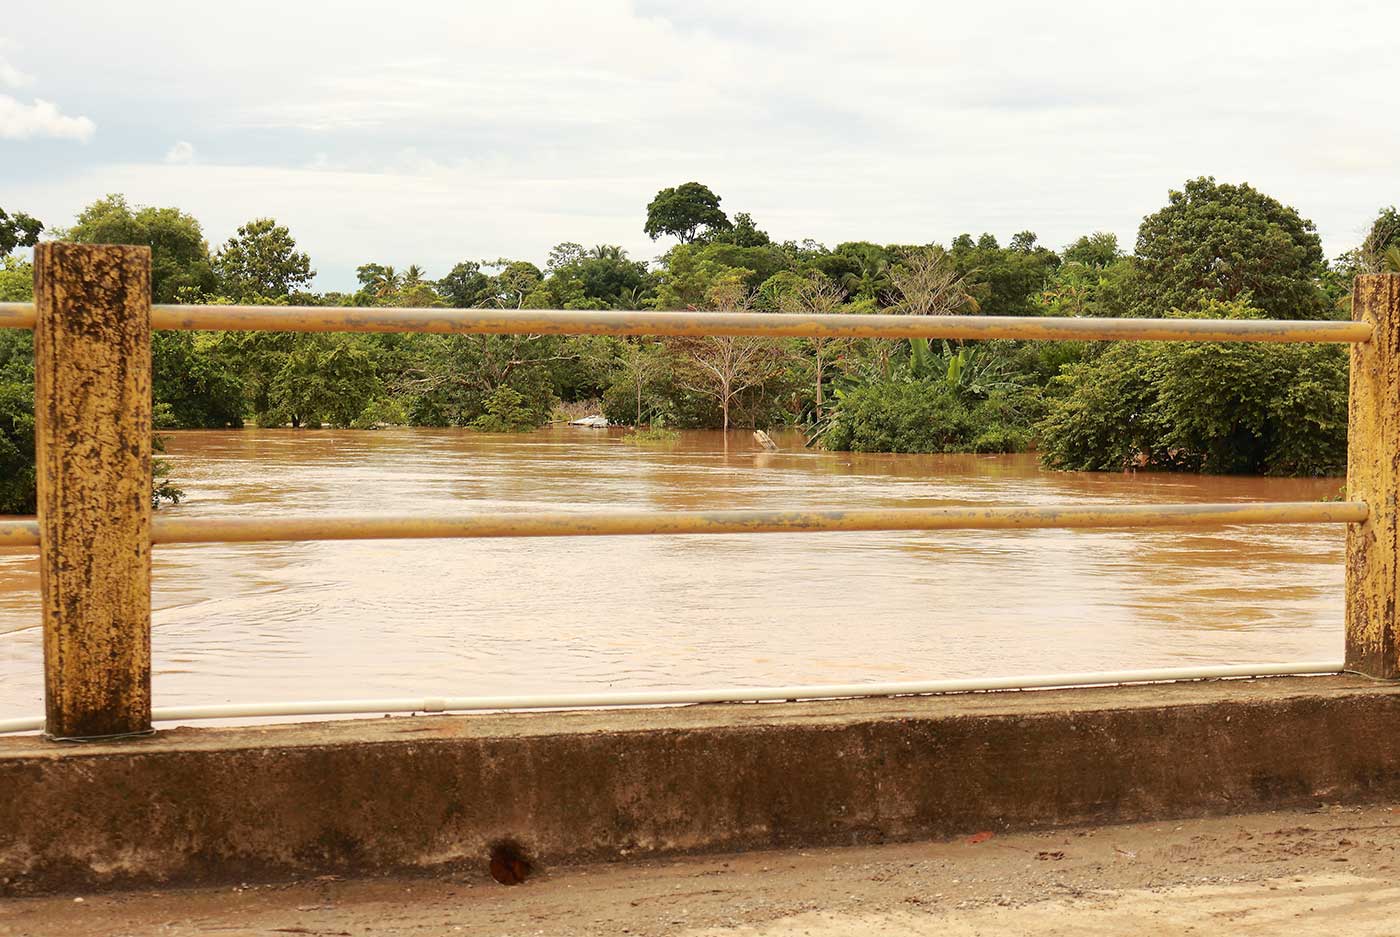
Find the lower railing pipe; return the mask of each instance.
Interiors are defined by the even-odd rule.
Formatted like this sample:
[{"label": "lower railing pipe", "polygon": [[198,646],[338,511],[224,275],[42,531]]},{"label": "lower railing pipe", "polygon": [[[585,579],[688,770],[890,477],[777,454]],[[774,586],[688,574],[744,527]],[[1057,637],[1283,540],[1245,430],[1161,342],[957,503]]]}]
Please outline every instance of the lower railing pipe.
[{"label": "lower railing pipe", "polygon": [[[237,517],[159,517],[153,522],[152,541],[156,544],[341,540],[654,535],[688,535],[998,529],[1194,527],[1267,524],[1358,523],[1367,519],[1368,507],[1361,502],[1284,502],[1280,503],[1212,503],[1144,505],[1092,505],[902,508],[834,510],[724,510],[685,512],[526,512],[448,516],[288,516],[261,518]],[[32,521],[0,522],[0,547],[37,546],[38,526]]]},{"label": "lower railing pipe", "polygon": [[[1340,661],[1273,664],[1231,665],[1077,673],[866,684],[805,685],[771,687],[594,693],[566,693],[483,697],[436,697],[234,704],[157,708],[153,714],[157,722],[332,715],[569,709],[810,700],[927,695],[989,691],[1006,691],[1220,679],[1337,674],[1343,669]],[[34,731],[42,727],[43,719],[37,718],[0,720],[0,733]]]}]

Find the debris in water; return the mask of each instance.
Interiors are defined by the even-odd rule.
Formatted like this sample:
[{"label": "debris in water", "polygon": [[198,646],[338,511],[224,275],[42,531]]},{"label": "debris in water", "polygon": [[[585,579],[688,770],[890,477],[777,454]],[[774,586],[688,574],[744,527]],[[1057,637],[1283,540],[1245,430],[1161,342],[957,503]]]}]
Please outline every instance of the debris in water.
[{"label": "debris in water", "polygon": [[770,451],[776,451],[780,448],[771,438],[767,433],[761,430],[755,430],[753,433],[754,440],[764,449]]}]

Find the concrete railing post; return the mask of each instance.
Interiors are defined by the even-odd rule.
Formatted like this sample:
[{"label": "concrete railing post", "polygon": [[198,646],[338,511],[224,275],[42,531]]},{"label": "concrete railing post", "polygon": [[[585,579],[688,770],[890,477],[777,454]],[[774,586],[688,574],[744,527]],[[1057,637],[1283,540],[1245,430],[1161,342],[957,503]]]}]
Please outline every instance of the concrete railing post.
[{"label": "concrete railing post", "polygon": [[1366,502],[1370,511],[1366,523],[1349,525],[1347,539],[1345,662],[1347,669],[1371,677],[1390,680],[1400,676],[1400,538],[1400,509],[1396,506],[1400,487],[1400,274],[1358,275],[1353,290],[1353,318],[1373,325],[1372,340],[1351,345],[1347,499]]},{"label": "concrete railing post", "polygon": [[151,459],[152,430],[150,248],[51,242],[35,248],[35,415],[47,736],[58,739],[85,739],[141,734],[151,731],[150,571]]}]

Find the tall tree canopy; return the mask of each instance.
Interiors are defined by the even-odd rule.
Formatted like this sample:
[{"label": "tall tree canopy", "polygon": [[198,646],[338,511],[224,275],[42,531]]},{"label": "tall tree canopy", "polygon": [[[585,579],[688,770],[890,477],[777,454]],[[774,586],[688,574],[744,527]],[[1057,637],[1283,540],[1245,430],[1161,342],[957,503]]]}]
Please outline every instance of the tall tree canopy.
[{"label": "tall tree canopy", "polygon": [[194,217],[177,209],[146,206],[132,207],[123,195],[112,194],[87,206],[79,216],[74,226],[60,233],[65,239],[82,243],[147,245],[152,249],[152,299],[159,303],[175,302],[184,295],[208,293],[214,289],[215,279],[201,225]]},{"label": "tall tree canopy", "polygon": [[1086,267],[1101,268],[1106,267],[1123,257],[1117,236],[1113,233],[1100,231],[1089,235],[1083,235],[1063,250],[1062,259],[1066,264],[1077,263]]},{"label": "tall tree canopy", "polygon": [[315,274],[307,254],[296,250],[296,243],[288,228],[269,218],[260,218],[239,227],[236,235],[228,240],[218,253],[215,264],[223,290],[234,298],[243,299],[283,297],[309,286]]},{"label": "tall tree canopy", "polygon": [[0,256],[7,255],[19,247],[31,247],[35,245],[44,225],[36,219],[22,212],[10,214],[0,207]]},{"label": "tall tree canopy", "polygon": [[489,278],[481,269],[482,265],[475,261],[462,261],[455,265],[449,273],[437,282],[438,291],[450,306],[461,308],[472,308],[484,305],[489,301]]},{"label": "tall tree canopy", "polygon": [[1395,251],[1400,248],[1400,211],[1393,205],[1380,211],[1360,249],[1362,263],[1365,269],[1399,272],[1394,263]]},{"label": "tall tree canopy", "polygon": [[674,235],[682,244],[694,241],[705,231],[727,230],[732,225],[720,206],[720,197],[702,183],[691,181],[678,186],[661,190],[648,205],[644,230],[654,241],[663,235]]},{"label": "tall tree canopy", "polygon": [[1324,268],[1324,257],[1315,226],[1293,209],[1247,185],[1219,184],[1209,176],[1188,181],[1183,190],[1170,192],[1168,205],[1143,220],[1135,247],[1140,291],[1137,313],[1156,317],[1175,309],[1191,311],[1210,301],[1232,301],[1245,298],[1272,318],[1311,319],[1324,317],[1328,308],[1317,282]]}]

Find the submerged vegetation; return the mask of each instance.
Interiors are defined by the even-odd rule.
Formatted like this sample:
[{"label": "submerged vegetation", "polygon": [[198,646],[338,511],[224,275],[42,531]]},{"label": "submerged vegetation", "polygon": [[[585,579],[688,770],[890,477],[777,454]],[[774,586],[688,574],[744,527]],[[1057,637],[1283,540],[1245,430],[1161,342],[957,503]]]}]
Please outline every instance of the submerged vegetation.
[{"label": "submerged vegetation", "polygon": [[[1124,343],[925,342],[725,337],[624,340],[600,337],[173,332],[154,336],[154,390],[159,428],[267,426],[368,428],[388,424],[456,426],[497,434],[544,425],[557,405],[591,401],[612,422],[637,426],[633,441],[659,440],[680,428],[797,426],[824,448],[892,452],[1010,452],[1036,448],[1050,467],[1079,470],[1161,469],[1315,475],[1341,470],[1346,434],[1346,354],[1335,346]],[[1351,281],[1359,272],[1400,268],[1400,212],[1385,208],[1360,246],[1327,263],[1315,227],[1294,209],[1250,187],[1192,179],[1143,221],[1130,254],[1111,233],[1089,233],[1056,252],[1024,230],[1003,245],[992,234],[961,234],[944,244],[775,242],[748,213],[725,214],[718,195],[695,181],[664,190],[646,207],[645,233],[675,241],[654,263],[632,260],[619,246],[560,243],[542,266],[520,259],[462,260],[436,280],[418,265],[363,264],[353,293],[311,291],[315,270],[288,227],[272,219],[252,219],[212,252],[198,220],[174,207],[133,206],[118,194],[97,200],[56,236],[80,242],[149,244],[152,252],[155,302],[385,306],[682,310],[699,308],[833,314],[1346,318]],[[28,333],[0,330],[0,512],[33,508],[33,348]],[[35,244],[44,227],[29,215],[0,213],[0,302],[29,299],[33,272],[16,251]]]}]

